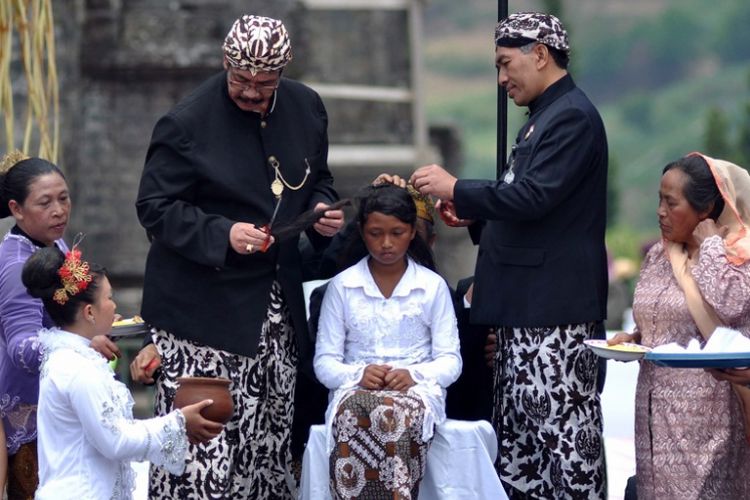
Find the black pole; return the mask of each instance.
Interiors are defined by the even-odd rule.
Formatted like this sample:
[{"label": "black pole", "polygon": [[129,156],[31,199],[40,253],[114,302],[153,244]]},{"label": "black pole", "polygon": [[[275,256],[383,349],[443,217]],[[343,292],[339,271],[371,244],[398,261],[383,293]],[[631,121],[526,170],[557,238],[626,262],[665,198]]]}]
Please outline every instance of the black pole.
[{"label": "black pole", "polygon": [[[496,178],[499,179],[507,158],[507,125],[508,103],[507,93],[503,87],[498,86],[497,97],[497,149],[496,172]],[[498,0],[498,22],[508,16],[508,0]]]}]

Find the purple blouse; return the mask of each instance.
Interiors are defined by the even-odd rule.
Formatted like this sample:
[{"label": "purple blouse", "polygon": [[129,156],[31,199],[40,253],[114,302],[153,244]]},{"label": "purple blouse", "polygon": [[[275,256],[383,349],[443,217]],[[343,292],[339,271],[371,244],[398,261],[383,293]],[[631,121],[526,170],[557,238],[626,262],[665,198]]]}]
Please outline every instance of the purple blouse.
[{"label": "purple blouse", "polygon": [[[44,310],[41,300],[33,298],[28,294],[21,280],[21,271],[26,260],[40,247],[15,229],[6,234],[0,245],[0,416],[2,414],[9,456],[15,454],[20,446],[36,439],[36,409],[38,400],[39,384],[40,351],[37,333],[39,329],[53,326],[51,320]],[[55,243],[64,251],[68,248],[61,239]]]}]

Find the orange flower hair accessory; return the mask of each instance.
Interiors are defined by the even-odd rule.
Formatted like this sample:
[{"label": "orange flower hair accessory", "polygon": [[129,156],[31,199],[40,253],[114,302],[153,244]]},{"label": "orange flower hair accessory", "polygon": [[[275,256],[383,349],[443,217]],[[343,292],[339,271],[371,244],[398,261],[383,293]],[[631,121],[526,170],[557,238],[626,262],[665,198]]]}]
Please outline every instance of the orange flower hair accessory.
[{"label": "orange flower hair accessory", "polygon": [[75,246],[67,253],[63,264],[58,271],[63,286],[55,291],[52,299],[59,304],[64,305],[72,297],[85,290],[93,278],[89,272],[89,264],[85,261],[81,261],[81,252]]}]

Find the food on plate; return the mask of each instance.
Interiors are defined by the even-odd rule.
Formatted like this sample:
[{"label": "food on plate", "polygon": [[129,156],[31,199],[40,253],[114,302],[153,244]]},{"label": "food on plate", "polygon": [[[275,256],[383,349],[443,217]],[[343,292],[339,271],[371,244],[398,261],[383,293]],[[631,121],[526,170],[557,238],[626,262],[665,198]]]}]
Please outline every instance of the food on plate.
[{"label": "food on plate", "polygon": [[113,322],[113,327],[129,326],[133,325],[142,324],[145,322],[140,316],[136,315],[131,318],[124,319],[117,321]]},{"label": "food on plate", "polygon": [[640,359],[646,354],[652,350],[647,347],[632,343],[624,343],[612,345],[608,345],[606,340],[600,339],[591,339],[583,341],[595,354],[604,358],[622,361],[632,361]]},{"label": "food on plate", "polygon": [[631,343],[623,343],[619,344],[602,346],[600,347],[606,347],[610,349],[626,352],[647,352],[650,350],[643,346]]}]

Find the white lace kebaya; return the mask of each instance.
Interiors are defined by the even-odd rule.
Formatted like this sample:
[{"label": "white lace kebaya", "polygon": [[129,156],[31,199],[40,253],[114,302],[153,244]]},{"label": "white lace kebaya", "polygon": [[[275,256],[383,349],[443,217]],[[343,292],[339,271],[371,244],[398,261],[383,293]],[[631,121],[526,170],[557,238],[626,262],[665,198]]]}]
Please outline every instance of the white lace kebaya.
[{"label": "white lace kebaya", "polygon": [[408,390],[417,394],[426,406],[422,436],[425,441],[432,437],[434,427],[445,420],[445,388],[457,379],[462,368],[456,318],[448,286],[440,276],[410,259],[405,273],[388,299],[383,296],[370,273],[367,262],[369,257],[365,257],[355,265],[338,274],[329,283],[322,305],[315,351],[314,365],[316,376],[327,387],[335,391],[326,413],[327,439],[329,451],[333,445],[332,432],[332,416],[345,397],[356,389],[366,366],[370,364],[387,364],[394,368],[407,368],[416,384]]},{"label": "white lace kebaya", "polygon": [[180,474],[184,471],[188,444],[184,416],[178,409],[165,416],[144,420],[134,420],[132,416],[133,399],[127,387],[114,379],[114,374],[103,357],[89,346],[90,341],[82,336],[58,329],[40,331],[39,338],[43,347],[38,414],[39,489],[36,494],[36,500],[55,499],[95,500],[106,499],[132,499],[135,475],[129,462],[147,460],[165,467],[173,474]]}]

